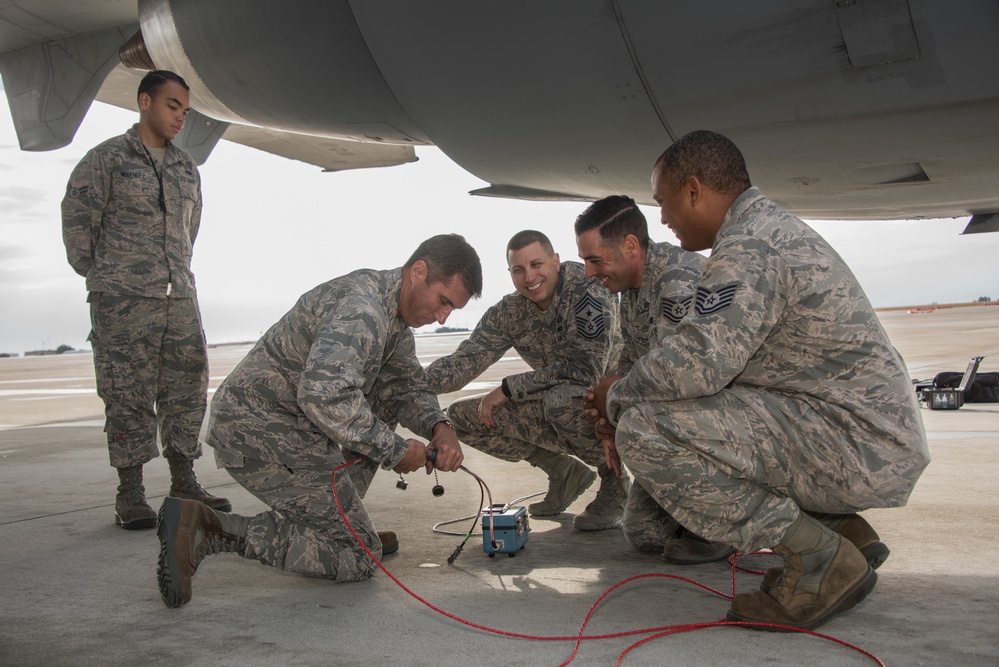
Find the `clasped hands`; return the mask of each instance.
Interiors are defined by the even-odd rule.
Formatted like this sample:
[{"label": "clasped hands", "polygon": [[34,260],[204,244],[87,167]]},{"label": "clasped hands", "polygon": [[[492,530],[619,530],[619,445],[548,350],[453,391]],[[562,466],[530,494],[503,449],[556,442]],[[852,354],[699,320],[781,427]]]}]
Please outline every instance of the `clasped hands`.
[{"label": "clasped hands", "polygon": [[615,429],[607,417],[607,394],[612,384],[621,377],[617,374],[609,374],[602,377],[598,382],[584,398],[584,406],[585,414],[593,424],[597,436],[603,444],[605,461],[617,476],[621,476],[621,462],[615,446]]}]

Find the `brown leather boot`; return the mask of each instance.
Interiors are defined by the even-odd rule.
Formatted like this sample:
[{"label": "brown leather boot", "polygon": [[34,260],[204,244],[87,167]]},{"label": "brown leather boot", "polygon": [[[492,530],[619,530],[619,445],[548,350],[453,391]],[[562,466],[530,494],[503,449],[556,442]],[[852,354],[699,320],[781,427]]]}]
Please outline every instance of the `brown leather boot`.
[{"label": "brown leather boot", "polygon": [[890,554],[890,549],[883,543],[874,528],[863,518],[857,513],[842,515],[825,514],[819,515],[812,515],[826,526],[852,543],[859,549],[872,569],[878,569],[887,559]]},{"label": "brown leather boot", "polygon": [[[854,513],[845,515],[821,514],[815,514],[811,515],[836,533],[847,539],[857,547],[865,558],[872,569],[876,570],[885,562],[890,554],[890,549],[881,541],[878,534],[869,523],[858,514]],[[782,566],[769,569],[764,576],[760,587],[764,592],[770,590],[776,583],[783,570]]]},{"label": "brown leather boot", "polygon": [[230,512],[232,508],[229,499],[213,496],[200,485],[194,473],[194,460],[172,457],[166,457],[168,461],[172,480],[169,496],[178,498],[198,501],[216,510],[224,512]]},{"label": "brown leather boot", "polygon": [[380,540],[382,547],[382,557],[395,553],[399,550],[399,543],[396,534],[391,531],[378,531],[377,534]]},{"label": "brown leather boot", "polygon": [[156,524],[156,513],[147,503],[144,495],[145,491],[142,480],[142,465],[118,469],[120,483],[117,490],[115,505],[115,524],[127,530],[154,528]]},{"label": "brown leather boot", "polygon": [[178,607],[190,601],[192,596],[191,579],[205,556],[225,552],[234,552],[244,555],[246,547],[245,538],[248,518],[217,512],[197,501],[167,497],[162,504],[157,521],[157,531],[161,546],[157,570],[157,580],[163,602],[168,607]]},{"label": "brown leather boot", "polygon": [[724,560],[735,553],[736,549],[728,544],[709,541],[686,529],[682,529],[682,535],[665,542],[662,557],[665,562],[677,565],[692,565],[710,563]]},{"label": "brown leather boot", "polygon": [[[852,607],[867,596],[876,584],[877,576],[858,549],[849,541],[825,529],[818,522],[803,514],[798,521],[814,522],[789,540],[787,536],[773,550],[785,560],[785,565],[778,579],[770,590],[736,595],[727,616],[728,620],[783,625],[812,630]],[[819,540],[811,538],[818,533],[816,525],[827,532]],[[802,539],[802,532],[811,532],[807,539]]]}]

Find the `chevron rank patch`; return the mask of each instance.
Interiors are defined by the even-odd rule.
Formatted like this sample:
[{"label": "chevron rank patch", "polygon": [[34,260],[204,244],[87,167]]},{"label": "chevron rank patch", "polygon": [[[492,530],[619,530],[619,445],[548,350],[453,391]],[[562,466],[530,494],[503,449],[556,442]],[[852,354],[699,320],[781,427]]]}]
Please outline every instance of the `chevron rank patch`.
[{"label": "chevron rank patch", "polygon": [[666,297],[662,298],[660,304],[660,316],[675,325],[679,323],[687,313],[694,297],[692,295],[680,300],[676,300]]},{"label": "chevron rank patch", "polygon": [[602,306],[593,296],[587,293],[575,306],[575,311],[576,327],[579,334],[585,339],[592,340],[604,334],[605,326]]},{"label": "chevron rank patch", "polygon": [[702,316],[714,314],[726,308],[731,305],[736,291],[739,285],[738,283],[733,283],[712,291],[702,287],[697,288],[695,300],[695,311],[698,315]]}]

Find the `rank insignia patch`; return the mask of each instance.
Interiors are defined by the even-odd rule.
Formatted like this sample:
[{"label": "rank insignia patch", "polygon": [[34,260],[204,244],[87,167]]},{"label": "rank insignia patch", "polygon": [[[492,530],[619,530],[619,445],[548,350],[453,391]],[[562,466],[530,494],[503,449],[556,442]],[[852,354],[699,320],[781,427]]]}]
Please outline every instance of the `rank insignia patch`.
[{"label": "rank insignia patch", "polygon": [[729,285],[721,287],[713,291],[702,287],[697,288],[695,303],[695,311],[698,315],[702,316],[714,314],[730,306],[734,298],[735,293],[739,285],[737,282]]},{"label": "rank insignia patch", "polygon": [[660,304],[660,315],[672,324],[677,325],[688,312],[693,296],[689,296],[680,300],[676,300],[666,297],[662,298]]},{"label": "rank insignia patch", "polygon": [[575,312],[576,326],[577,330],[582,337],[589,340],[595,339],[602,335],[605,327],[602,307],[599,301],[595,299],[592,295],[586,294],[575,306]]}]

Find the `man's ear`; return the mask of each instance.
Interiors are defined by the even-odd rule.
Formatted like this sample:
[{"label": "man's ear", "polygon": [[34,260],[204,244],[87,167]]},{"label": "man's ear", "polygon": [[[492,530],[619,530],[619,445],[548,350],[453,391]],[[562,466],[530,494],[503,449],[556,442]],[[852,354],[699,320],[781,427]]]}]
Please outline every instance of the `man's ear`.
[{"label": "man's ear", "polygon": [[695,208],[698,204],[703,202],[704,196],[705,194],[703,186],[697,177],[691,175],[684,184],[684,190],[691,208]]},{"label": "man's ear", "polygon": [[416,260],[410,268],[410,272],[414,279],[414,282],[425,283],[429,272],[428,266],[424,260]]},{"label": "man's ear", "polygon": [[150,107],[152,100],[151,95],[146,92],[142,92],[138,97],[138,105],[140,110],[146,110]]},{"label": "man's ear", "polygon": [[626,258],[632,259],[637,255],[640,245],[636,236],[632,234],[628,234],[622,242],[622,252]]}]

